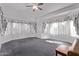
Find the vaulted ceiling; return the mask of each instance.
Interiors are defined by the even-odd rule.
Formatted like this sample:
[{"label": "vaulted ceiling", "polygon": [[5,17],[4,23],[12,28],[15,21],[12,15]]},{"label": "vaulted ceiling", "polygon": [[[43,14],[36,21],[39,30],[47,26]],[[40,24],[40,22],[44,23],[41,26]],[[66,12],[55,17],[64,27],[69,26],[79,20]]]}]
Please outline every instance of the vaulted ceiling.
[{"label": "vaulted ceiling", "polygon": [[[37,19],[41,20],[41,18],[49,17],[47,16],[49,15],[53,15],[51,14],[55,15],[59,13],[61,13],[65,11],[69,11],[67,10],[73,9],[75,8],[73,7],[76,5],[78,5],[77,8],[76,6],[75,9],[76,7],[77,9],[79,4],[69,3],[43,3],[45,4],[41,6],[43,10],[39,11],[41,10],[35,10],[37,11],[33,12],[31,7],[29,8],[24,6],[30,5],[29,4],[31,3],[0,3],[0,7],[1,6],[4,13],[5,17],[13,19],[16,21],[17,20],[29,20],[33,21]],[[71,8],[71,7],[72,7],[73,8]],[[70,8],[70,9],[69,9],[69,8]]]}]

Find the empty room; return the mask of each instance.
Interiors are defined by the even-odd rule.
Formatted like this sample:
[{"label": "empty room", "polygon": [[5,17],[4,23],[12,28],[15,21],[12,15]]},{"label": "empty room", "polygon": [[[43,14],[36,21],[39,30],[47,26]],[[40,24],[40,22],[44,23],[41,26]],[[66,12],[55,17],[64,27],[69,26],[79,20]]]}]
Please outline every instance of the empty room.
[{"label": "empty room", "polygon": [[0,56],[79,56],[79,3],[0,3]]}]

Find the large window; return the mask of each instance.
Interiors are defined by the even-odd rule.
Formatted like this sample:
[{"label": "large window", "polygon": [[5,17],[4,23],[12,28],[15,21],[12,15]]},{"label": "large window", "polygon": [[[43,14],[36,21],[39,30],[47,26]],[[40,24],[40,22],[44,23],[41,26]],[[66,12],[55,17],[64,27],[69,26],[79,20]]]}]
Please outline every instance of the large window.
[{"label": "large window", "polygon": [[53,34],[58,35],[58,23],[54,23],[50,25],[50,34]]},{"label": "large window", "polygon": [[70,23],[70,30],[71,36],[75,37],[79,37],[79,35],[77,35],[77,32],[75,28],[74,23],[72,20]]},{"label": "large window", "polygon": [[28,24],[22,23],[13,23],[9,22],[7,26],[6,35],[13,34],[24,34],[31,33],[35,33],[34,27],[33,24],[26,23]]},{"label": "large window", "polygon": [[69,36],[78,37],[78,35],[76,33],[75,26],[74,28],[73,21],[64,21],[62,22],[50,23],[46,24],[45,33],[51,34],[54,35],[65,35]]}]

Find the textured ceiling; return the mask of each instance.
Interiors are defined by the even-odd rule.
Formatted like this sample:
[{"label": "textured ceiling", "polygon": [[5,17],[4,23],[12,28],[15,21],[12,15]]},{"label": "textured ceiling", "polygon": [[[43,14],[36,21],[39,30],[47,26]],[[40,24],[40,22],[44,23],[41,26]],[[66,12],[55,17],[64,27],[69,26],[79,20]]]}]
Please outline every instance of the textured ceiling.
[{"label": "textured ceiling", "polygon": [[18,20],[16,19],[21,20],[35,20],[37,18],[41,19],[39,18],[45,15],[50,14],[52,12],[56,11],[57,10],[61,10],[61,9],[71,5],[74,3],[45,3],[45,4],[41,6],[43,10],[39,11],[41,10],[38,10],[34,12],[33,13],[31,6],[30,8],[24,7],[26,6],[30,4],[31,3],[1,3],[0,6],[1,6],[5,16],[12,19],[15,19]]}]

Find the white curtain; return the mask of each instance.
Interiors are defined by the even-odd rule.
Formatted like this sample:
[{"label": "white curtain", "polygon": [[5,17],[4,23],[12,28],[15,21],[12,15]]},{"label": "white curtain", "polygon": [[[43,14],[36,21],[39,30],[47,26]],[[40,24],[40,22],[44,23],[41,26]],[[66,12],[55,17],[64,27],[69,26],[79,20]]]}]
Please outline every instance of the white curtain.
[{"label": "white curtain", "polygon": [[50,25],[50,34],[58,35],[58,23],[54,23]]},{"label": "white curtain", "polygon": [[29,24],[17,23],[13,23],[9,22],[7,26],[6,35],[18,34],[22,34],[33,33],[35,32],[34,27],[33,25],[28,23]]},{"label": "white curtain", "polygon": [[71,35],[71,36],[76,37],[78,37],[79,39],[79,34],[78,36],[76,28],[74,25],[74,21],[71,21],[70,23]]},{"label": "white curtain", "polygon": [[73,21],[65,21],[61,22],[51,23],[47,23],[46,26],[45,31],[43,32],[48,33],[52,35],[65,35],[70,36],[77,37],[75,28],[73,24]]}]

